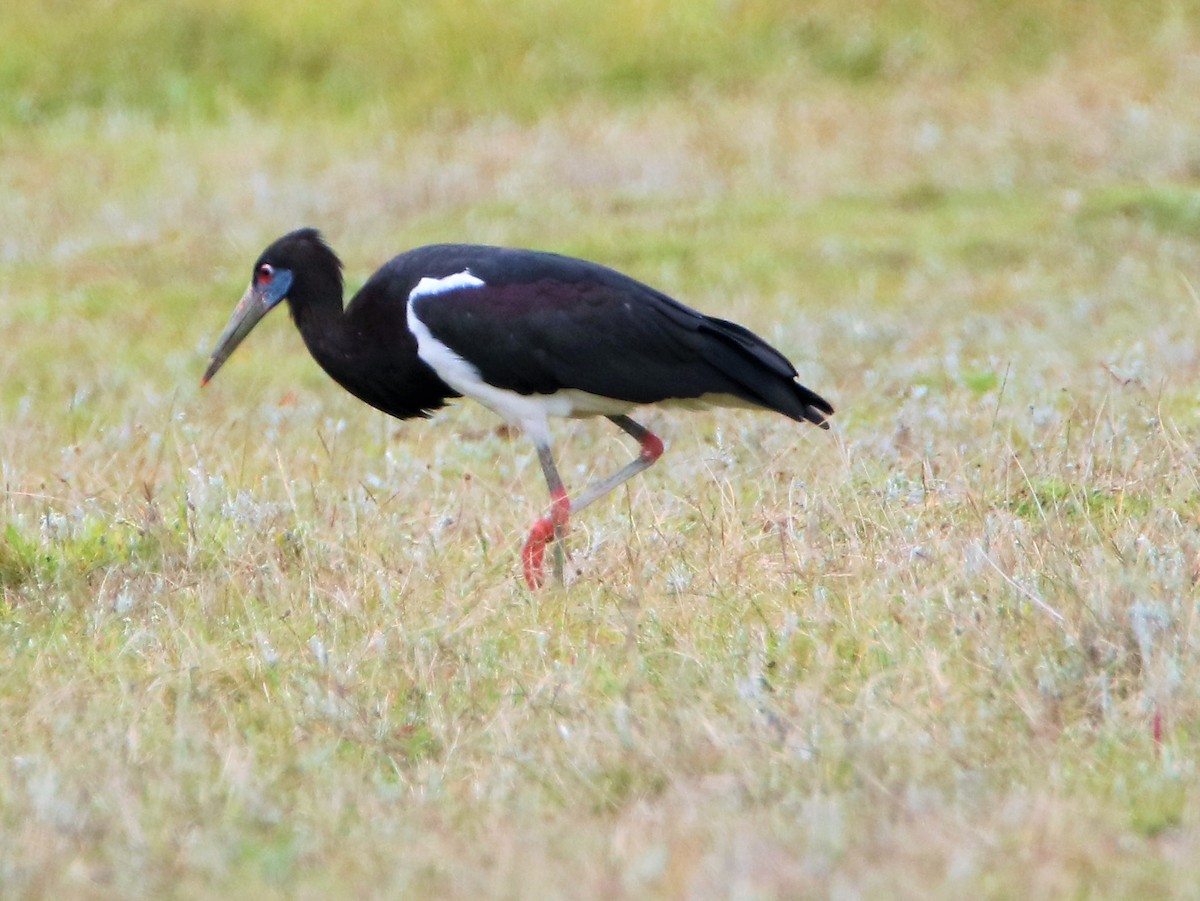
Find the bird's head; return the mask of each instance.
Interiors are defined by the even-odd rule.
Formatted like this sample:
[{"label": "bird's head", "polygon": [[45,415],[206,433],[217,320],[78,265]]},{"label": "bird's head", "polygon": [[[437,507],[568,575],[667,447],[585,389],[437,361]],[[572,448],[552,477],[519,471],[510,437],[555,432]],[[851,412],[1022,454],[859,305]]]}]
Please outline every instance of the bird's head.
[{"label": "bird's head", "polygon": [[[264,250],[254,265],[249,286],[236,307],[212,354],[207,368],[202,378],[202,385],[207,384],[260,319],[284,300],[294,300],[298,292],[320,288],[333,288],[339,305],[341,298],[341,263],[316,229],[306,228],[291,232],[278,239]],[[335,285],[323,285],[321,281],[333,281]]]}]

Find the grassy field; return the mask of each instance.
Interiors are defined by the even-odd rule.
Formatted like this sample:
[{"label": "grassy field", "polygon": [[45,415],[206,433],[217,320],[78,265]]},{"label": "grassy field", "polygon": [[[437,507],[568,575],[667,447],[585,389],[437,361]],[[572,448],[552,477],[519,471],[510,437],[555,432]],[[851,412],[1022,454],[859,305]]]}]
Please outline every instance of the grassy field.
[{"label": "grassy field", "polygon": [[[617,0],[597,19],[581,4],[445,0],[410,5],[212,0],[157,5],[14,1],[0,15],[0,898],[1200,898],[1200,253],[1200,10],[1196,3],[879,3]],[[202,393],[203,363],[265,244],[298,225],[320,226],[344,258],[352,288],[396,251],[432,240],[466,240],[547,248],[603,261],[766,336],[839,408],[831,434],[748,411],[647,413],[669,448],[661,463],[573,523],[569,585],[531,594],[520,581],[519,544],[547,501],[533,447],[481,408],[457,404],[426,422],[396,423],[352,400],[318,371],[283,313],[270,318]],[[629,460],[631,445],[604,422],[560,424],[558,456],[570,489]]]}]

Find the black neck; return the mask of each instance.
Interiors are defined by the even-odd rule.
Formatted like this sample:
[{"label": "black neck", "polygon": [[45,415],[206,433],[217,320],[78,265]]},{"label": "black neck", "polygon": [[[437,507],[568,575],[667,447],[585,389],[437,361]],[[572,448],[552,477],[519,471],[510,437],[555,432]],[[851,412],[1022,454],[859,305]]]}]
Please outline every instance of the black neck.
[{"label": "black neck", "polygon": [[402,304],[351,304],[350,310],[366,310],[365,316],[348,313],[343,309],[340,285],[329,280],[310,282],[306,279],[304,292],[295,292],[288,298],[292,316],[312,356],[331,377],[359,399],[397,418],[421,416],[444,405],[446,398],[458,396],[435,375],[418,357],[416,340],[407,328],[406,307]]}]

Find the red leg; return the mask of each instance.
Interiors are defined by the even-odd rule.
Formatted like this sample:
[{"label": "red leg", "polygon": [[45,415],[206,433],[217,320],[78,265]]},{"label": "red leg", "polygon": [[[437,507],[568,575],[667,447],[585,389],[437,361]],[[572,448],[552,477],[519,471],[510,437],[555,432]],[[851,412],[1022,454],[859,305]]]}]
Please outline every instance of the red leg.
[{"label": "red leg", "polygon": [[544,561],[546,546],[554,541],[556,579],[561,583],[563,579],[564,557],[563,545],[571,513],[580,511],[654,463],[664,452],[663,442],[645,427],[623,415],[607,417],[639,442],[641,449],[639,456],[616,473],[585,488],[572,503],[568,497],[557,470],[548,444],[538,442],[539,457],[551,495],[551,515],[539,519],[534,525],[522,550],[522,558],[525,580],[530,588],[536,590],[544,584]]},{"label": "red leg", "polygon": [[522,557],[525,581],[531,590],[538,590],[544,583],[544,574],[543,570],[545,547],[553,538],[553,525],[548,518],[542,518],[535,523],[522,550]]},{"label": "red leg", "polygon": [[[551,542],[556,541],[556,554],[565,536],[569,521],[571,505],[564,488],[560,485],[552,493],[551,511],[549,516],[539,519],[534,525],[522,550],[522,556],[525,580],[530,588],[536,590],[544,585],[544,558],[546,546]],[[560,582],[562,576],[560,563],[556,560],[556,569]]]},{"label": "red leg", "polygon": [[632,461],[616,473],[589,486],[577,495],[572,506],[573,512],[578,512],[606,495],[633,476],[644,470],[657,461],[664,451],[664,445],[659,437],[627,416],[620,415],[607,417],[613,422],[638,441],[642,449],[638,458]]},{"label": "red leg", "polygon": [[648,465],[652,464],[657,461],[664,451],[664,444],[660,438],[647,430],[639,439],[642,448],[640,458]]}]

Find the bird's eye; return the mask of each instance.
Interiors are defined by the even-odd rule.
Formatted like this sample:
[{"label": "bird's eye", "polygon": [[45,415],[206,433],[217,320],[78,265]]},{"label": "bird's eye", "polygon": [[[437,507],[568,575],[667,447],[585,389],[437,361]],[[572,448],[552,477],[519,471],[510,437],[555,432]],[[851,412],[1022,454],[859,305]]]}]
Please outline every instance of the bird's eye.
[{"label": "bird's eye", "polygon": [[274,276],[274,271],[273,267],[265,263],[259,266],[256,275],[256,283],[263,285],[270,284]]}]

